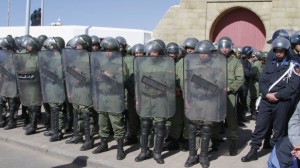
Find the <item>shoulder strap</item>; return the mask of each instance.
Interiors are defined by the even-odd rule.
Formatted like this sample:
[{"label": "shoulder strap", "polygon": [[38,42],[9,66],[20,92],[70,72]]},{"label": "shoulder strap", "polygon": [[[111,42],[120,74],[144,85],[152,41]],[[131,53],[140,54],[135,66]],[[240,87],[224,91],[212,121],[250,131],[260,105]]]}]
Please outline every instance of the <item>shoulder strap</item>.
[{"label": "shoulder strap", "polygon": [[289,67],[282,76],[269,87],[268,91],[270,91],[278,82],[279,84],[279,80],[280,81],[291,71],[292,71],[295,66],[296,65],[292,62],[291,61]]}]

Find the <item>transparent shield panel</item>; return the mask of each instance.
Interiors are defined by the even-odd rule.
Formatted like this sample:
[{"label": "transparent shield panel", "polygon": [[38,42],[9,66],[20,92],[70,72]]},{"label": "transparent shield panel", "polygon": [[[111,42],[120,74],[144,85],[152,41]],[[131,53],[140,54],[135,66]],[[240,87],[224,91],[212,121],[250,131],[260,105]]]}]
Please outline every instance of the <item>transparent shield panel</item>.
[{"label": "transparent shield panel", "polygon": [[227,66],[225,57],[221,55],[215,54],[188,54],[184,59],[184,88],[185,110],[185,116],[191,120],[212,121],[220,121],[225,119],[226,113],[226,91],[225,93],[227,79],[226,76],[226,68]]},{"label": "transparent shield panel", "polygon": [[0,50],[0,95],[6,97],[12,98],[17,97],[17,81],[16,77],[15,72],[13,61],[13,52],[11,51],[4,50]]},{"label": "transparent shield panel", "polygon": [[88,106],[92,105],[92,97],[90,69],[90,58],[89,53],[85,50],[67,49],[63,49],[63,69],[65,77],[65,80],[67,92],[67,97],[70,103],[75,103],[73,104]]},{"label": "transparent shield panel", "polygon": [[38,57],[37,55],[33,55],[26,53],[19,53],[13,55],[15,70],[17,78],[18,88],[21,103],[25,106],[38,106],[42,105],[42,96],[41,91],[40,78],[38,68]]},{"label": "transparent shield panel", "polygon": [[118,52],[91,52],[91,66],[93,98],[93,106],[96,111],[99,111],[115,113],[120,113],[124,111],[125,107],[124,83],[123,74],[123,60],[122,55]]},{"label": "transparent shield panel", "polygon": [[65,95],[64,82],[62,66],[62,58],[61,53],[57,50],[43,50],[38,53],[39,59],[39,71],[41,81],[41,85],[43,100],[44,103],[63,103],[65,100]]},{"label": "transparent shield panel", "polygon": [[139,116],[144,117],[155,117],[168,118],[174,115],[175,111],[175,64],[173,58],[166,56],[162,56],[152,57],[149,56],[145,57],[136,57],[134,60],[134,76],[135,82],[136,104],[137,112]]}]

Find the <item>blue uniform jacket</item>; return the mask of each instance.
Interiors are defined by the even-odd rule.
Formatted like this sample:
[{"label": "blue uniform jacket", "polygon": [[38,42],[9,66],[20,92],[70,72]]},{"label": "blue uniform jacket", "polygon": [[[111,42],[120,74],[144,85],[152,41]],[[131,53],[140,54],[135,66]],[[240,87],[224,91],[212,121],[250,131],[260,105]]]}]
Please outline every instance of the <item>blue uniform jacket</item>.
[{"label": "blue uniform jacket", "polygon": [[[268,92],[269,94],[268,88],[283,75],[289,67],[291,60],[290,56],[288,54],[282,62],[278,62],[275,57],[271,61],[267,61],[262,72],[259,80],[259,84],[260,90],[264,98]],[[276,92],[278,93],[274,96],[278,99],[285,99],[292,98],[296,92],[298,87],[299,87],[300,81],[300,77],[292,73],[290,77],[286,77],[284,78],[274,86],[270,92],[270,93],[274,93]]]}]

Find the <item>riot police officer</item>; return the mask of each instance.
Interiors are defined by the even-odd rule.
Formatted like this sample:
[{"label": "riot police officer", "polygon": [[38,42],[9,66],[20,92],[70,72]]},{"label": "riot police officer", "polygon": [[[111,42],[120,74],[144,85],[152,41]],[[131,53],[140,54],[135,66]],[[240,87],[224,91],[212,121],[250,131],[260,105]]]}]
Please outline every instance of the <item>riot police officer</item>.
[{"label": "riot police officer", "polygon": [[173,116],[169,119],[170,123],[170,127],[169,136],[168,138],[170,142],[166,147],[167,150],[178,150],[180,146],[179,143],[180,138],[182,138],[184,123],[185,116],[184,115],[184,101],[182,93],[182,87],[181,83],[183,79],[183,60],[180,60],[179,57],[180,52],[180,48],[178,44],[174,42],[172,42],[167,44],[167,52],[168,56],[170,56],[175,60],[176,66],[176,110],[174,116]]},{"label": "riot police officer", "polygon": [[254,74],[251,67],[251,62],[250,64],[249,60],[254,52],[255,52],[253,47],[249,46],[244,46],[242,49],[241,55],[241,59],[240,59],[243,66],[244,76],[244,81],[243,85],[239,88],[238,93],[237,113],[238,125],[243,127],[247,126],[243,123],[246,122],[245,116],[248,110],[247,102],[247,98],[249,87],[249,83],[253,80]]},{"label": "riot police officer", "polygon": [[[195,48],[197,44],[199,41],[198,39],[193,37],[188,37],[190,38],[185,39],[183,43],[183,47],[184,47],[186,55],[187,54],[191,54],[195,52]],[[188,139],[188,121],[184,116],[184,125],[183,132],[182,149],[184,151],[188,151],[189,149],[188,144],[189,146]],[[178,65],[183,64],[183,60],[182,62],[179,62]]]},{"label": "riot police officer", "polygon": [[184,81],[185,89],[184,93],[185,103],[185,114],[189,121],[189,156],[185,164],[185,167],[190,167],[197,163],[198,159],[196,145],[196,137],[198,130],[200,130],[201,138],[201,150],[199,158],[199,162],[203,168],[208,168],[210,164],[208,157],[209,144],[211,133],[211,127],[214,122],[219,122],[225,119],[226,113],[223,109],[226,104],[226,95],[224,91],[226,88],[226,58],[222,56],[218,56],[214,54],[214,47],[212,43],[205,40],[198,43],[195,48],[195,54],[188,54],[184,59]]},{"label": "riot police officer", "polygon": [[299,62],[300,58],[300,35],[299,31],[291,35],[291,53],[295,59]]},{"label": "riot police officer", "polygon": [[[276,57],[266,63],[262,72],[259,80],[259,84],[260,90],[262,94],[262,98],[260,104],[259,112],[257,116],[255,129],[251,136],[250,150],[246,156],[242,157],[241,162],[247,162],[258,159],[257,152],[261,145],[262,141],[266,135],[269,128],[269,125],[273,126],[273,136],[269,145],[273,146],[278,140],[286,135],[287,131],[287,124],[289,117],[288,113],[287,113],[290,109],[293,102],[294,95],[299,87],[300,81],[298,74],[297,74],[299,70],[297,66],[296,70],[292,67],[289,74],[285,74],[289,68],[293,62],[289,51],[290,47],[290,41],[283,37],[278,37],[272,41],[272,55],[275,55]],[[273,87],[270,86],[276,83]]]},{"label": "riot police officer", "polygon": [[[271,39],[267,41],[268,44],[272,44],[273,40],[274,40],[278,37],[283,37],[290,41],[290,36],[288,32],[284,29],[279,29],[277,30],[273,33],[273,34]],[[266,62],[269,61],[273,60],[273,59],[277,57],[274,54],[274,52],[271,52],[272,49],[270,51],[270,52],[268,52],[266,60]]]},{"label": "riot police officer", "polygon": [[26,37],[22,42],[22,46],[27,50],[23,53],[22,51],[14,55],[14,64],[16,72],[19,92],[22,105],[26,107],[29,111],[30,120],[30,124],[24,129],[26,129],[25,134],[28,135],[35,133],[37,128],[37,113],[39,112],[42,101],[41,88],[38,70],[38,57],[37,53],[40,48],[40,46],[36,38],[32,37]]},{"label": "riot police officer", "polygon": [[45,40],[43,46],[46,48],[38,53],[39,57],[39,64],[41,83],[42,84],[43,98],[44,106],[46,102],[49,106],[51,118],[51,129],[44,134],[51,136],[49,140],[51,142],[58,141],[63,138],[63,134],[61,131],[59,124],[59,116],[61,116],[63,104],[66,98],[65,93],[65,88],[62,67],[62,62],[61,51],[65,45],[64,39],[60,37],[50,37]]},{"label": "riot police officer", "polygon": [[250,59],[251,64],[251,68],[254,74],[254,76],[249,85],[249,107],[251,115],[251,119],[254,120],[256,120],[256,108],[255,104],[258,97],[260,93],[259,90],[259,86],[258,84],[259,78],[263,68],[263,65],[261,61],[264,58],[262,58],[263,53],[261,52],[257,52],[253,53]]},{"label": "riot police officer", "polygon": [[[13,57],[12,57],[15,52],[15,50],[16,46],[15,41],[11,36],[8,36],[1,39],[0,40],[0,48],[3,50],[0,50],[1,73],[0,88],[0,120],[0,127],[4,127],[5,131],[16,127],[15,114],[17,110],[18,103],[16,102],[18,101],[17,94],[17,81],[14,68],[13,65]],[[5,98],[8,100],[9,108],[9,115],[8,122],[6,125],[5,117],[3,114],[3,107],[4,103],[3,98]]]},{"label": "riot police officer", "polygon": [[184,39],[183,46],[187,54],[192,53],[196,52],[195,51],[195,48],[197,44],[199,41],[198,39],[194,38],[187,38],[185,41]]},{"label": "riot police officer", "polygon": [[73,121],[74,135],[65,143],[75,143],[82,142],[83,140],[82,136],[79,133],[79,127],[78,118],[80,114],[82,115],[84,131],[84,142],[80,149],[82,151],[88,150],[93,148],[94,142],[90,129],[90,120],[92,100],[92,95],[90,73],[90,65],[89,52],[91,49],[92,40],[89,36],[84,34],[84,35],[75,36],[72,42],[74,43],[71,45],[77,48],[73,49],[63,49],[63,56],[64,72],[65,76],[68,99],[71,104],[72,102],[73,110]]},{"label": "riot police officer", "polygon": [[127,42],[125,38],[121,36],[117,36],[115,39],[118,41],[119,45],[119,50],[124,58],[125,55],[126,57]]},{"label": "riot police officer", "polygon": [[134,84],[133,61],[135,57],[143,56],[145,54],[144,49],[144,45],[139,43],[134,45],[133,45],[130,50],[131,50],[131,55],[133,56],[127,56],[124,58],[124,62],[125,62],[128,68],[129,76],[128,74],[129,78],[127,89],[127,95],[126,93],[127,102],[128,118],[126,128],[127,128],[125,137],[124,142],[125,145],[129,145],[138,143],[138,136],[140,129],[140,122],[139,117],[137,114],[135,106],[135,97]]},{"label": "riot police officer", "polygon": [[92,153],[95,154],[104,152],[108,150],[108,140],[110,131],[109,127],[110,122],[114,133],[114,137],[117,142],[117,151],[116,160],[123,160],[126,156],[123,148],[124,144],[125,129],[123,112],[125,108],[124,100],[124,81],[127,81],[128,70],[125,62],[123,65],[123,59],[119,50],[119,44],[117,40],[111,37],[107,37],[101,41],[100,45],[103,51],[101,52],[93,52],[91,57],[92,61],[93,90],[93,95],[94,99],[93,104],[94,108],[98,113],[99,131],[100,139],[101,141],[99,145]]},{"label": "riot police officer", "polygon": [[164,164],[164,160],[161,154],[166,130],[166,120],[175,113],[175,66],[173,58],[164,56],[166,53],[165,43],[161,39],[156,39],[145,44],[146,57],[136,57],[134,60],[134,65],[136,102],[137,111],[141,120],[141,133],[140,137],[141,151],[139,155],[135,159],[136,162],[140,162],[151,157],[152,153],[148,146],[148,136],[150,135],[152,122],[155,128],[155,136],[156,136],[154,145],[153,156],[154,160],[159,164]]},{"label": "riot police officer", "polygon": [[92,51],[96,51],[100,50],[100,40],[97,36],[93,35],[92,37],[91,35],[92,43]]},{"label": "riot police officer", "polygon": [[230,38],[226,37],[221,37],[217,44],[218,50],[221,55],[226,57],[227,61],[227,90],[226,88],[227,96],[227,109],[226,122],[230,131],[228,136],[227,138],[229,141],[229,153],[232,157],[233,156],[237,155],[237,149],[236,142],[238,138],[237,112],[236,109],[236,98],[237,92],[240,87],[243,84],[244,80],[244,75],[243,68],[242,64],[239,59],[236,58],[232,53],[233,44]]}]

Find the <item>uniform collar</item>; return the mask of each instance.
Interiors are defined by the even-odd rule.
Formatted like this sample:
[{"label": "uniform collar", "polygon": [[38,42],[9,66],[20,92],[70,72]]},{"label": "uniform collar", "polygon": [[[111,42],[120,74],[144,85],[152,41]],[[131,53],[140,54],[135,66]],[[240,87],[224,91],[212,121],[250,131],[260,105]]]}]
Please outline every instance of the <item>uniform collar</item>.
[{"label": "uniform collar", "polygon": [[[281,63],[281,65],[285,65],[285,66],[289,65],[289,61],[287,57],[285,57]],[[273,59],[272,63],[275,64],[279,63],[278,62],[276,58],[273,58]]]}]

